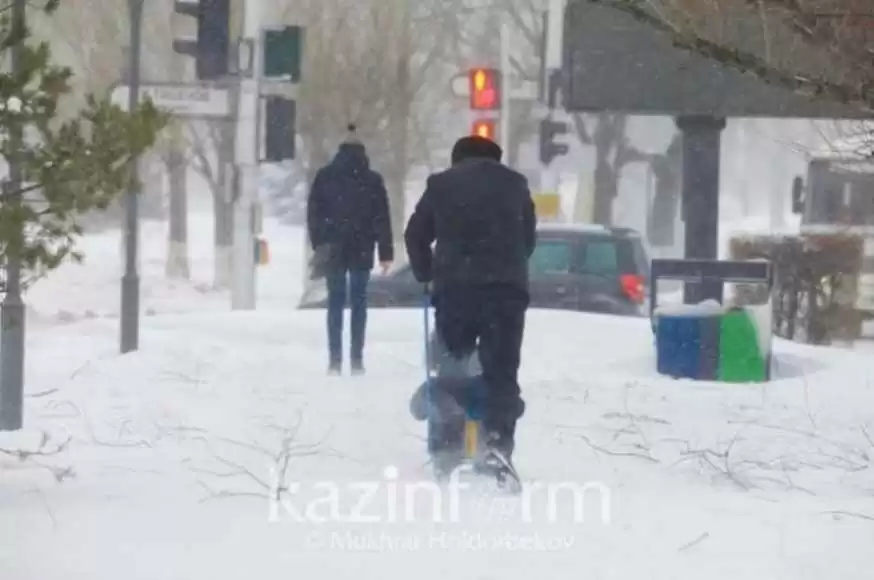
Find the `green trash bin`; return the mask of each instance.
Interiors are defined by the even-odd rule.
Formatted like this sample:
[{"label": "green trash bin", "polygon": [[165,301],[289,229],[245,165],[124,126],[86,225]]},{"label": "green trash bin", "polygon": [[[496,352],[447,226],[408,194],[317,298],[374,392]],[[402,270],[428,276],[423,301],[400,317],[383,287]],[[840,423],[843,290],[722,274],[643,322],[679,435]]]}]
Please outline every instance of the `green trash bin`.
[{"label": "green trash bin", "polygon": [[762,382],[768,380],[769,346],[762,344],[755,319],[750,311],[744,308],[736,307],[723,314],[720,324],[720,341],[718,373],[718,380],[724,382],[738,383],[745,382]]}]

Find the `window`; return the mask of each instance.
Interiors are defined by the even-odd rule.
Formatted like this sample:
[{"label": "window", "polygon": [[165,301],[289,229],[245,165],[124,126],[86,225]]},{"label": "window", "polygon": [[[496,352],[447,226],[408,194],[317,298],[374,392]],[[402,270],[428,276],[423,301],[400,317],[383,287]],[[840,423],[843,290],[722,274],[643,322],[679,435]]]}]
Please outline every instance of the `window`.
[{"label": "window", "polygon": [[616,274],[619,269],[619,263],[616,243],[611,240],[606,240],[602,241],[590,241],[585,244],[580,272],[584,274]]},{"label": "window", "polygon": [[558,241],[538,241],[534,251],[529,262],[530,275],[534,276],[541,275],[566,273],[569,271],[571,252],[571,247],[568,242]]},{"label": "window", "polygon": [[642,243],[631,242],[635,265],[639,273],[643,274],[644,276],[648,278],[650,274],[650,261],[647,252]]}]

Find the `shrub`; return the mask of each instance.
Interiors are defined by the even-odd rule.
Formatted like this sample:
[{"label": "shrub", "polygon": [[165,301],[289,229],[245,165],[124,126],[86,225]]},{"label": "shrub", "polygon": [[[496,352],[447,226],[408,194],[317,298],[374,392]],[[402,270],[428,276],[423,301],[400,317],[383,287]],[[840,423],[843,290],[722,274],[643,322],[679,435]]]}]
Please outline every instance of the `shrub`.
[{"label": "shrub", "polygon": [[[820,345],[829,344],[836,340],[854,340],[861,335],[861,315],[855,308],[858,280],[862,263],[864,244],[862,237],[846,233],[829,234],[806,234],[795,236],[737,236],[730,241],[731,258],[736,260],[767,259],[771,261],[773,270],[772,304],[773,310],[773,332],[782,338]],[[766,291],[757,286],[744,286],[737,289],[737,298],[741,303],[761,302]]]}]

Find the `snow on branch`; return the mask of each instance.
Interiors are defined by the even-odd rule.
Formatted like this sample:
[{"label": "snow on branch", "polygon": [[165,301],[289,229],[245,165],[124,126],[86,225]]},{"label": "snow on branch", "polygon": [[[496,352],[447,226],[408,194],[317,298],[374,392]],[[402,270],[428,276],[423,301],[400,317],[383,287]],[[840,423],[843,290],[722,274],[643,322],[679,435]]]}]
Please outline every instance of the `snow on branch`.
[{"label": "snow on branch", "polygon": [[291,492],[294,485],[289,479],[294,460],[310,456],[329,455],[338,456],[336,451],[322,447],[330,432],[317,442],[309,444],[299,443],[298,439],[302,421],[300,417],[291,426],[265,425],[266,428],[279,434],[278,448],[273,449],[254,443],[225,438],[219,439],[223,443],[254,454],[267,460],[268,474],[263,474],[246,466],[244,462],[232,460],[212,453],[212,457],[222,467],[217,470],[195,468],[194,472],[213,479],[231,482],[241,482],[242,486],[235,489],[218,489],[201,479],[198,484],[207,494],[200,502],[205,502],[218,499],[249,497],[281,501],[285,495]]},{"label": "snow on branch", "polygon": [[[622,394],[615,389],[608,408],[597,417],[585,422],[586,427],[563,425],[572,437],[578,437],[598,456],[609,456],[612,462],[628,459],[673,468],[692,469],[694,474],[713,483],[727,483],[742,491],[769,489],[815,495],[826,493],[839,481],[842,487],[851,485],[860,491],[870,489],[874,465],[874,436],[867,425],[857,425],[836,421],[818,420],[810,405],[809,396],[799,393],[797,403],[789,407],[779,402],[779,413],[768,403],[759,408],[730,402],[734,412],[726,416],[721,405],[716,415],[701,415],[690,421],[679,409],[687,408],[695,396],[694,391],[681,394],[669,389],[662,397],[653,392],[653,385],[638,389],[636,383],[627,383]],[[652,402],[659,399],[665,402],[660,406],[663,413],[674,413],[674,417],[660,417]],[[637,405],[647,409],[633,409]]]},{"label": "snow on branch", "polygon": [[72,439],[68,438],[60,443],[52,443],[50,435],[42,430],[39,441],[36,445],[26,446],[17,444],[0,446],[0,458],[6,457],[11,459],[15,462],[0,462],[0,468],[10,469],[22,465],[26,467],[34,466],[51,474],[58,483],[75,476],[72,466],[60,466],[43,462],[41,459],[60,456],[66,452]]}]

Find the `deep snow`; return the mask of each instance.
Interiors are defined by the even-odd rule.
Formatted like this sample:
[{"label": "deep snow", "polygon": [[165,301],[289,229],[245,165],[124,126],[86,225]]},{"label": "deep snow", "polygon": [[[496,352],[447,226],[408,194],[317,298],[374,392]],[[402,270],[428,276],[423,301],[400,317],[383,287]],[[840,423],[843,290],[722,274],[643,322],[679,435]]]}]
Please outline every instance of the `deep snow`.
[{"label": "deep snow", "polygon": [[[777,379],[767,385],[723,385],[670,380],[654,375],[652,335],[647,321],[558,312],[530,313],[521,379],[529,408],[519,428],[518,465],[523,477],[549,487],[565,482],[551,519],[544,490],[533,492],[529,519],[521,511],[522,499],[498,499],[463,491],[458,523],[435,521],[426,495],[418,498],[415,521],[404,521],[403,492],[425,476],[423,426],[408,415],[408,397],[422,379],[421,314],[414,311],[371,311],[366,378],[325,378],[323,312],[295,311],[302,268],[301,231],[267,223],[273,263],[259,271],[259,310],[230,313],[227,293],[208,290],[212,267],[209,220],[191,219],[193,283],[163,281],[164,232],[158,224],[144,230],[144,310],[140,352],[118,355],[118,233],[86,239],[86,265],[65,267],[29,293],[26,430],[0,434],[0,450],[38,449],[42,431],[51,437],[44,450],[72,438],[62,453],[22,461],[0,451],[0,578],[20,580],[235,580],[245,576],[265,580],[304,576],[332,578],[498,578],[797,579],[865,577],[874,533],[874,389],[874,363],[865,353],[775,342]],[[364,508],[380,522],[296,522],[288,509],[321,494],[319,484],[338,486],[344,517],[362,495],[355,482],[380,481],[379,493]],[[267,500],[275,464],[290,460],[283,483],[300,489],[283,506]],[[584,522],[576,522],[569,485],[587,485]],[[385,478],[396,467],[399,483]]]}]

